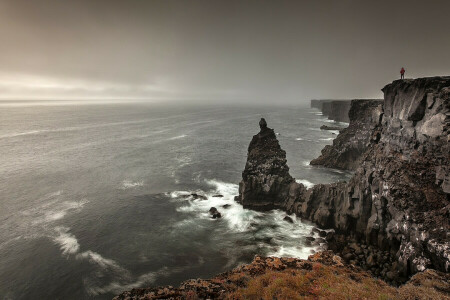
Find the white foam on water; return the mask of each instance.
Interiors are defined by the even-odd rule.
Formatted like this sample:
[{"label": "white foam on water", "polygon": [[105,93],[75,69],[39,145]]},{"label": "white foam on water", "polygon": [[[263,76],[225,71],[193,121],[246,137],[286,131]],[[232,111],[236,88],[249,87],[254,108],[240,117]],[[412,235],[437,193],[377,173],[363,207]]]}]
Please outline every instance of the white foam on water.
[{"label": "white foam on water", "polygon": [[124,189],[128,189],[138,187],[140,187],[144,185],[144,182],[142,181],[134,182],[130,180],[124,180],[122,183],[121,188]]},{"label": "white foam on water", "polygon": [[[183,201],[183,205],[177,208],[177,212],[194,214],[194,218],[187,218],[175,224],[175,227],[186,227],[193,228],[193,226],[199,225],[198,219],[207,219],[214,222],[219,220],[212,219],[208,212],[211,207],[216,207],[222,215],[221,219],[226,221],[228,229],[237,233],[246,233],[250,234],[255,238],[262,241],[271,239],[275,242],[276,246],[261,243],[260,247],[269,253],[273,254],[277,253],[281,256],[287,256],[303,258],[307,258],[315,248],[311,247],[302,246],[305,237],[311,234],[312,225],[305,224],[294,216],[291,216],[294,222],[293,224],[282,219],[287,215],[283,212],[278,210],[274,210],[267,212],[260,212],[248,209],[244,209],[242,205],[234,201],[234,197],[238,194],[238,185],[215,180],[206,180],[206,183],[214,189],[207,191],[179,191],[166,194],[179,201]],[[206,196],[208,200],[200,199],[193,199],[192,193]],[[313,186],[312,182],[305,180],[300,181],[309,187]],[[258,247],[257,243],[249,247]],[[230,257],[230,263],[233,263],[233,257]],[[223,197],[212,197],[215,195],[220,195]],[[226,209],[221,206],[228,205]]]},{"label": "white foam on water", "polygon": [[313,187],[315,184],[305,179],[296,179],[296,182],[299,183],[303,184],[307,189],[308,187],[308,189]]},{"label": "white foam on water", "polygon": [[325,141],[329,141],[334,139],[334,137],[329,137],[331,138],[320,138],[319,140]]},{"label": "white foam on water", "polygon": [[181,135],[169,138],[166,140],[173,140],[180,139],[188,136],[184,134],[182,135]]},{"label": "white foam on water", "polygon": [[86,280],[84,283],[87,291],[90,295],[95,296],[100,294],[111,293],[118,294],[124,291],[129,290],[140,287],[153,284],[157,278],[169,276],[171,274],[176,273],[181,271],[182,268],[169,271],[167,267],[164,267],[159,270],[152,272],[146,273],[139,276],[133,280],[130,278],[124,278],[120,281],[116,280],[108,284],[103,286],[99,286]]},{"label": "white foam on water", "polygon": [[31,131],[20,132],[12,133],[0,136],[0,139],[8,138],[12,138],[14,137],[30,135],[39,133],[48,131],[46,130],[29,130]]},{"label": "white foam on water", "polygon": [[80,246],[77,239],[76,238],[73,234],[69,233],[69,228],[60,226],[61,227],[56,227],[55,230],[57,234],[53,239],[60,247],[61,250],[64,255],[74,254],[78,252],[80,248]]},{"label": "white foam on water", "polygon": [[43,203],[41,205],[25,210],[19,213],[24,217],[22,219],[24,222],[34,226],[38,225],[45,226],[56,221],[63,219],[67,214],[80,212],[85,205],[90,202],[84,198],[78,201],[61,200],[64,198],[64,194],[62,190],[58,190],[60,191],[53,192],[46,195],[39,201]]},{"label": "white foam on water", "polygon": [[76,258],[81,259],[85,259],[94,264],[96,264],[102,268],[107,269],[114,269],[120,271],[127,271],[120,267],[114,260],[105,258],[96,252],[90,251],[92,250],[87,250],[87,251],[80,253],[76,256]]},{"label": "white foam on water", "polygon": [[337,135],[339,135],[340,131],[338,130],[329,130],[330,133]]},{"label": "white foam on water", "polygon": [[301,141],[305,139],[302,138],[296,138],[297,141]]},{"label": "white foam on water", "polygon": [[302,164],[304,166],[309,166],[307,167],[311,166],[310,163],[310,162],[308,159],[307,161],[303,161]]}]

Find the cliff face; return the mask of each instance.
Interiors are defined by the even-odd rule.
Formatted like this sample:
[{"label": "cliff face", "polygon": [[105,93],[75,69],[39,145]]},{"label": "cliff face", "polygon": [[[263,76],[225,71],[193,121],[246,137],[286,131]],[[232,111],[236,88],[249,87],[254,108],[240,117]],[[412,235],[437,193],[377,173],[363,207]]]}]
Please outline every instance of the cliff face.
[{"label": "cliff face", "polygon": [[351,100],[330,100],[311,100],[311,107],[319,109],[324,114],[322,115],[328,116],[328,119],[333,120],[339,122],[349,122],[349,118],[348,113],[350,108],[350,104]]},{"label": "cliff face", "polygon": [[236,201],[240,202],[245,207],[249,207],[255,209],[263,209],[284,208],[289,200],[292,202],[306,189],[301,185],[296,183],[290,174],[286,159],[286,152],[281,149],[273,129],[268,128],[265,120],[261,118],[260,125],[260,132],[253,137],[248,149],[248,156],[246,165],[242,175],[242,180],[239,185],[239,196],[236,197]]},{"label": "cliff face", "polygon": [[[433,268],[448,272],[450,267],[449,219],[450,215],[449,177],[450,77],[436,77],[411,80],[398,80],[384,87],[384,111],[378,124],[370,134],[370,144],[362,158],[354,176],[349,183],[341,183],[325,185],[317,185],[306,191],[301,187],[292,191],[300,191],[299,195],[291,194],[285,203],[284,208],[325,228],[332,228],[336,230],[335,242],[330,246],[339,251],[349,251],[346,245],[350,239],[378,249],[372,252],[356,251],[357,256],[370,266],[384,261],[383,270],[376,270],[380,275],[399,280],[426,268]],[[383,258],[388,254],[394,258],[394,264]],[[256,206],[259,200],[256,196],[251,203]]]},{"label": "cliff face", "polygon": [[372,143],[364,155],[355,175],[349,183],[325,186],[316,186],[300,204],[293,208],[297,213],[325,227],[334,228],[345,235],[353,235],[356,239],[393,253],[397,259],[396,272],[406,276],[429,267],[449,272],[450,263],[449,226],[450,207],[448,186],[449,176],[450,77],[437,77],[412,80],[403,80],[395,81],[382,89],[385,95],[384,113],[380,122],[380,128],[372,132]]},{"label": "cliff face", "polygon": [[351,102],[350,100],[347,100],[343,101],[334,101],[330,102],[330,110],[328,114],[328,119],[333,120],[339,122],[344,122],[348,123],[349,121],[349,115],[348,115],[350,108]]},{"label": "cliff face", "polygon": [[380,118],[382,114],[383,100],[352,100],[348,114],[350,121],[349,126],[341,130],[337,138],[333,141],[333,145],[327,145],[322,151],[321,156],[311,161],[310,165],[321,165],[328,167],[340,169],[355,170],[360,163],[363,155],[367,149],[373,131],[380,123]]}]

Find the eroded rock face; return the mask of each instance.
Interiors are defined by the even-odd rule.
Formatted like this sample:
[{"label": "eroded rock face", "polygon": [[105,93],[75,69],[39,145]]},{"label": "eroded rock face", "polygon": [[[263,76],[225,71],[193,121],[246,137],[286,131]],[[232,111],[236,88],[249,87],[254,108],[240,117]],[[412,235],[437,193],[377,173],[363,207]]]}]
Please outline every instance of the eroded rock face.
[{"label": "eroded rock face", "polygon": [[310,165],[321,165],[333,168],[351,170],[355,170],[359,165],[363,155],[367,149],[373,132],[375,127],[379,126],[383,110],[383,100],[352,100],[349,114],[350,123],[348,127],[341,130],[337,138],[333,141],[333,145],[327,145],[322,151],[321,156],[311,161]]},{"label": "eroded rock face", "polygon": [[263,132],[254,137],[249,148],[249,157],[240,190],[244,205],[251,207],[260,203],[265,206],[283,208],[288,212],[312,221],[322,227],[335,229],[336,235],[329,241],[332,250],[342,251],[350,241],[376,247],[377,251],[372,251],[366,256],[359,254],[369,267],[373,268],[374,258],[372,254],[380,250],[392,256],[394,262],[383,276],[394,277],[395,282],[400,282],[415,273],[430,268],[450,272],[450,244],[449,240],[450,200],[449,190],[450,140],[450,77],[435,77],[412,80],[398,80],[384,87],[383,91],[385,95],[383,113],[375,108],[372,121],[379,120],[373,130],[365,129],[368,135],[361,138],[369,142],[353,177],[349,183],[321,184],[307,190],[295,186],[286,166],[285,153],[280,149],[273,132]]},{"label": "eroded rock face", "polygon": [[446,272],[450,271],[450,257],[449,228],[450,206],[448,184],[449,180],[450,122],[450,77],[436,77],[411,80],[397,80],[382,89],[385,95],[384,112],[378,126],[370,134],[370,145],[364,154],[354,176],[348,184],[317,185],[296,203],[287,209],[322,226],[336,229],[338,233],[343,234],[390,252],[395,256],[398,263],[396,267],[400,275],[405,277],[430,267]]},{"label": "eroded rock face", "polygon": [[260,132],[254,136],[249,146],[246,166],[242,174],[242,180],[239,185],[239,195],[235,199],[245,207],[262,210],[266,210],[276,208],[284,208],[287,204],[295,201],[297,197],[302,194],[305,189],[303,185],[296,183],[294,179],[289,173],[289,167],[287,166],[286,153],[280,146],[273,129],[268,128],[265,120],[261,118],[260,125]]}]

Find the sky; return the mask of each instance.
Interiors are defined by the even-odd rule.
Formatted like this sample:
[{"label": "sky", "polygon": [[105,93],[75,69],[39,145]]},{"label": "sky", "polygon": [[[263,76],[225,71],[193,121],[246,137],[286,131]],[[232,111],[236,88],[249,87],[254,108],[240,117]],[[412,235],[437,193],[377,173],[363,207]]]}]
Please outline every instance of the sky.
[{"label": "sky", "polygon": [[79,0],[75,1],[47,0],[0,0],[0,99],[143,99],[151,101],[168,101],[234,103],[283,103],[292,104],[317,99],[381,98],[383,86],[399,77],[400,67],[406,68],[406,77],[450,75],[450,32],[448,20],[450,0],[409,1],[319,0],[314,1],[214,0],[197,1],[145,0]]}]

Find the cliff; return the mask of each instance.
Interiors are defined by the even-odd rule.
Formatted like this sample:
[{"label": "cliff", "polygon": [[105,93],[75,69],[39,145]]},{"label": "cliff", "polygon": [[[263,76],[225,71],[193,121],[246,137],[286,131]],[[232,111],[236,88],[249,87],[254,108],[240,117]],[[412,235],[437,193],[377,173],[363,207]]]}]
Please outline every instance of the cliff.
[{"label": "cliff", "polygon": [[256,256],[251,264],[244,265],[210,279],[194,279],[183,282],[177,289],[171,286],[135,289],[122,293],[113,300],[164,299],[305,299],[445,299],[449,299],[450,283],[450,275],[429,270],[412,278],[409,283],[399,288],[392,287],[383,282],[372,277],[367,273],[352,265],[345,265],[341,258],[328,251],[314,254],[306,260],[287,258],[265,257]]},{"label": "cliff", "polygon": [[[370,135],[370,144],[364,154],[354,176],[349,183],[340,183],[325,185],[317,185],[306,191],[301,186],[294,189],[284,189],[282,198],[285,210],[295,213],[302,218],[310,220],[322,227],[335,229],[335,236],[329,239],[329,246],[348,260],[359,264],[376,275],[397,284],[404,281],[414,273],[430,268],[448,272],[450,267],[449,220],[450,213],[449,188],[449,170],[450,84],[450,77],[435,77],[412,80],[398,80],[384,87],[384,109],[378,124]],[[255,197],[248,206],[258,206],[259,199]]]},{"label": "cliff", "polygon": [[360,163],[363,155],[367,149],[370,141],[371,135],[374,130],[380,123],[380,119],[383,109],[382,110],[383,100],[352,100],[348,114],[350,121],[349,126],[341,130],[339,135],[334,140],[332,145],[327,145],[322,151],[321,156],[311,161],[310,165],[321,165],[328,167],[340,169],[355,170]]},{"label": "cliff", "polygon": [[351,100],[333,100],[325,99],[323,100],[311,100],[311,107],[321,110],[322,114],[329,117],[327,118],[338,122],[344,122],[349,123],[348,111],[349,112]]}]

